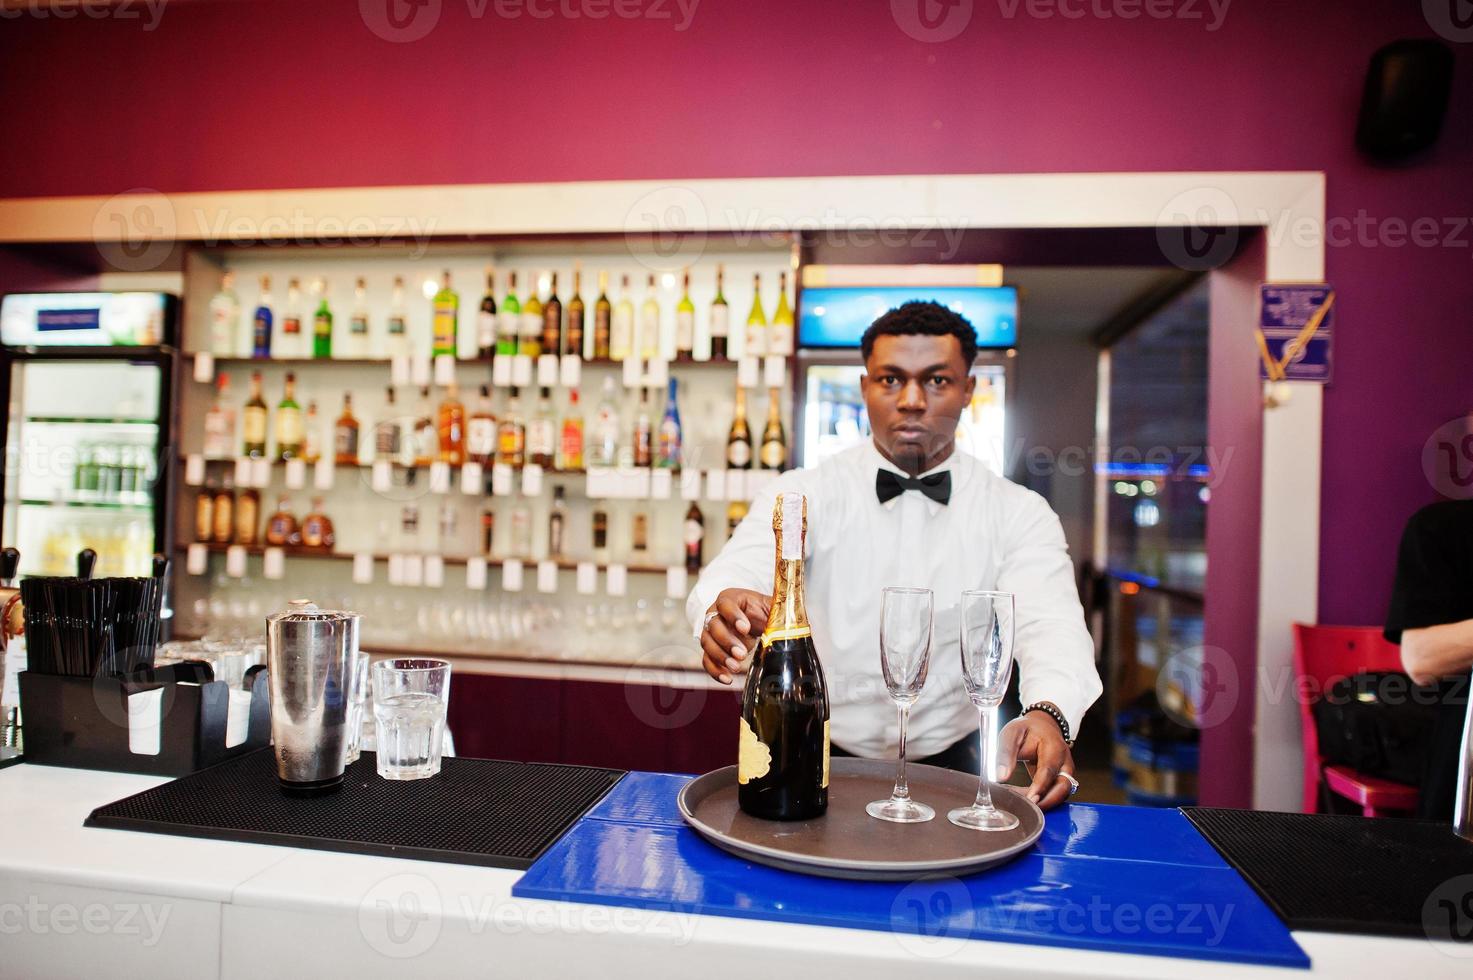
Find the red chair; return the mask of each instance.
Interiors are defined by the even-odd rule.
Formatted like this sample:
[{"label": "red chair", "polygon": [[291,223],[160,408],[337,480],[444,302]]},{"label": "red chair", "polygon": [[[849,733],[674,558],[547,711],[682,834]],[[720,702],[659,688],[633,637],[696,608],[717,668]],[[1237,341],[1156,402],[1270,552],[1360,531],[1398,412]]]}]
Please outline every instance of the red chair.
[{"label": "red chair", "polygon": [[1327,765],[1320,753],[1312,706],[1336,680],[1364,672],[1402,672],[1399,647],[1385,640],[1379,627],[1320,626],[1295,623],[1294,629],[1294,666],[1304,749],[1304,812],[1316,813],[1321,777],[1329,790],[1361,806],[1363,815],[1371,818],[1415,811],[1419,796],[1416,788],[1368,775],[1344,765]]}]

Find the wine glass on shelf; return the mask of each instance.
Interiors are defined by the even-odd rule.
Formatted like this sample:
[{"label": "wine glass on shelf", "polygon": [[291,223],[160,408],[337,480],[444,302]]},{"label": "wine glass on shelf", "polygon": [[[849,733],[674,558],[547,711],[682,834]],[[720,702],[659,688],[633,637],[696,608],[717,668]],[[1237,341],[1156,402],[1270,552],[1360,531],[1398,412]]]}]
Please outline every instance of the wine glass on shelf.
[{"label": "wine glass on shelf", "polygon": [[960,642],[964,685],[970,699],[979,712],[981,770],[977,795],[973,806],[952,809],[947,818],[957,826],[984,831],[1004,831],[1018,827],[1019,819],[1013,814],[996,808],[992,803],[990,789],[990,770],[996,767],[995,729],[997,709],[1007,689],[1013,661],[1015,598],[1012,593],[988,591],[966,591],[962,593]]},{"label": "wine glass on shelf", "polygon": [[930,821],[935,815],[933,808],[910,799],[906,775],[906,738],[909,709],[918,699],[927,677],[932,637],[933,594],[930,589],[892,588],[883,589],[880,637],[882,670],[890,696],[896,702],[899,720],[899,743],[897,777],[891,798],[870,802],[865,810],[871,817],[901,823]]}]

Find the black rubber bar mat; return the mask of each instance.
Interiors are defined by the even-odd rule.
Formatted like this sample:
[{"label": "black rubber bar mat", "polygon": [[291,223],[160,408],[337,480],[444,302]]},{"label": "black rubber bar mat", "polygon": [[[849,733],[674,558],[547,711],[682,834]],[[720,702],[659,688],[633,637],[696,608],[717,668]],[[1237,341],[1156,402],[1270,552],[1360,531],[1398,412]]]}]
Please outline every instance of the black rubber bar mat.
[{"label": "black rubber bar mat", "polygon": [[424,780],[390,781],[377,776],[373,753],[365,753],[348,768],[341,791],[316,798],[288,797],[277,786],[274,751],[268,747],[93,810],[85,822],[87,826],[516,869],[525,869],[626,774],[622,770],[500,761],[461,757],[445,758],[439,775]]},{"label": "black rubber bar mat", "polygon": [[[1456,904],[1461,897],[1448,891],[1458,876],[1473,874],[1473,843],[1454,835],[1450,822],[1191,807],[1181,810],[1212,846],[1241,874],[1290,929],[1449,938],[1449,923],[1438,897],[1442,894]],[[1466,928],[1454,924],[1450,934],[1462,938]]]}]

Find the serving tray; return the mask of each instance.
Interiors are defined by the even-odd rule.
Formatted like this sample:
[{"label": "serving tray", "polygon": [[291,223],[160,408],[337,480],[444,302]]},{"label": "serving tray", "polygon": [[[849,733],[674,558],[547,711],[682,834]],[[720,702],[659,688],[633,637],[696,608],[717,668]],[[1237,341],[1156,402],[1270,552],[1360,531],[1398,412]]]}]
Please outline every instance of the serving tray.
[{"label": "serving tray", "polygon": [[692,780],[681,789],[677,802],[684,820],[706,840],[740,857],[783,869],[820,876],[868,880],[911,880],[937,874],[957,875],[977,872],[1002,863],[1030,848],[1043,832],[1043,815],[1037,806],[1009,787],[992,783],[993,804],[1018,816],[1021,825],[1011,831],[983,832],[954,826],[945,816],[951,809],[973,803],[977,788],[977,776],[925,765],[908,764],[907,777],[912,799],[932,806],[937,817],[924,823],[898,824],[869,817],[864,808],[871,801],[891,796],[896,768],[893,761],[837,758],[830,765],[829,805],[825,816],[805,821],[779,822],[750,817],[737,804],[737,767],[729,766]]}]

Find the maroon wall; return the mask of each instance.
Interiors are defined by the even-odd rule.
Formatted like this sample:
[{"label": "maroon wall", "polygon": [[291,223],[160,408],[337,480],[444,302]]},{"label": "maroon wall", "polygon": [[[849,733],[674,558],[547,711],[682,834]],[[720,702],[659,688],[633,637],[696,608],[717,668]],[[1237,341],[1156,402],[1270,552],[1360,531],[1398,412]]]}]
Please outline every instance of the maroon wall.
[{"label": "maroon wall", "polygon": [[[1473,129],[1468,123],[1473,66],[1469,44],[1457,44],[1458,73],[1449,126],[1431,158],[1407,169],[1379,169],[1357,158],[1351,140],[1365,63],[1375,48],[1396,37],[1433,34],[1416,1],[1312,0],[1230,3],[1220,22],[1206,0],[1146,6],[1198,15],[1198,19],[1101,18],[1090,9],[1143,10],[1129,0],[1068,1],[1081,18],[1029,16],[1026,0],[960,0],[945,9],[971,18],[955,40],[928,44],[902,31],[906,0],[702,0],[685,31],[673,0],[658,3],[677,19],[563,18],[497,17],[495,0],[425,0],[398,8],[439,19],[423,40],[395,44],[372,33],[359,9],[381,24],[388,1],[216,0],[168,4],[152,31],[150,12],[132,0],[133,19],[59,21],[25,12],[0,24],[0,71],[7,93],[7,138],[0,142],[0,195],[372,184],[874,173],[1286,169],[1327,171],[1331,216],[1368,219],[1368,232],[1329,247],[1328,274],[1339,290],[1336,378],[1326,400],[1321,588],[1324,621],[1374,623],[1383,616],[1395,543],[1406,514],[1435,495],[1419,464],[1422,444],[1438,425],[1470,408],[1473,348],[1466,340],[1473,290],[1473,229],[1424,247],[1404,242],[1395,223],[1469,216]],[[599,0],[558,0],[573,9],[594,10]]]}]

